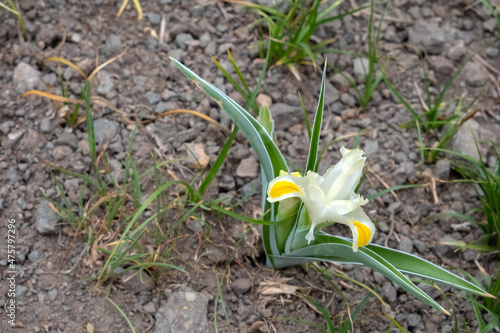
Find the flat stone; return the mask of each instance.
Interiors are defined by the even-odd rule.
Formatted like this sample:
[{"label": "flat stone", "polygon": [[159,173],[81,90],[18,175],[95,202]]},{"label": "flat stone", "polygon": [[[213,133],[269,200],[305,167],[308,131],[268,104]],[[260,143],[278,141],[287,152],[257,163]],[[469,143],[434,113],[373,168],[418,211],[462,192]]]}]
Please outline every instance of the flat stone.
[{"label": "flat stone", "polygon": [[480,128],[478,123],[473,119],[468,119],[457,132],[453,138],[452,144],[452,148],[455,152],[466,155],[470,156],[478,160],[479,158],[479,153],[475,144],[474,137],[479,140],[478,132]]},{"label": "flat stone", "polygon": [[444,77],[447,78],[451,77],[454,73],[455,72],[455,68],[452,62],[448,59],[442,56],[430,56],[429,59],[429,63],[430,67],[435,73]]},{"label": "flat stone", "polygon": [[465,49],[465,44],[463,40],[457,40],[454,45],[449,48],[446,54],[448,58],[455,61],[459,61],[466,55],[467,51],[466,47]]},{"label": "flat stone", "polygon": [[29,261],[33,263],[37,261],[40,255],[38,251],[36,250],[33,251],[28,254],[28,257]]},{"label": "flat stone", "polygon": [[180,33],[175,37],[175,41],[178,46],[181,47],[185,46],[186,42],[187,42],[194,39],[192,35],[188,33]]},{"label": "flat stone", "polygon": [[157,307],[156,303],[152,302],[149,302],[143,306],[143,310],[147,313],[153,315],[157,312]]},{"label": "flat stone", "polygon": [[490,58],[494,58],[498,57],[498,56],[500,52],[498,48],[494,47],[489,47],[485,49],[485,51],[486,55]]},{"label": "flat stone", "polygon": [[445,180],[449,180],[451,168],[451,164],[449,161],[445,160],[439,160],[434,166],[434,174],[438,179]]},{"label": "flat stone", "polygon": [[169,89],[166,89],[162,92],[161,97],[164,101],[167,101],[176,96],[177,96],[177,93]]},{"label": "flat stone", "polygon": [[36,69],[24,62],[20,62],[14,70],[13,81],[15,87],[17,92],[21,94],[29,90],[35,89],[39,85],[41,73]]},{"label": "flat stone", "polygon": [[158,310],[155,316],[156,322],[155,333],[208,333],[208,323],[207,318],[209,298],[203,294],[196,292],[174,292],[169,298],[167,303],[162,305]]},{"label": "flat stone", "polygon": [[122,46],[121,39],[120,35],[112,34],[110,34],[106,39],[105,44],[107,54],[108,53],[112,53],[121,50]]},{"label": "flat stone", "polygon": [[391,282],[385,282],[382,287],[382,293],[386,300],[390,302],[391,303],[396,301],[397,299],[397,292],[395,288],[392,284]]},{"label": "flat stone", "polygon": [[366,140],[364,144],[364,151],[366,156],[369,157],[376,156],[379,150],[379,144],[377,140]]},{"label": "flat stone", "polygon": [[255,156],[251,156],[242,160],[241,161],[237,168],[236,173],[237,176],[243,178],[247,177],[251,178],[255,178],[258,176],[259,172],[259,164]]},{"label": "flat stone", "polygon": [[41,122],[40,123],[40,131],[46,133],[50,132],[51,123],[49,118],[43,118]]},{"label": "flat stone", "polygon": [[344,104],[352,108],[353,107],[356,105],[356,99],[351,95],[347,93],[342,93],[340,97],[340,101]]},{"label": "flat stone", "polygon": [[488,78],[484,73],[482,69],[480,64],[477,62],[470,62],[468,63],[467,63],[464,69],[464,74],[466,82],[469,86],[476,87],[481,87],[485,85],[488,80]]},{"label": "flat stone", "polygon": [[325,105],[329,105],[337,101],[339,98],[340,93],[339,92],[328,80],[326,83],[325,81],[325,94],[324,101]]},{"label": "flat stone", "polygon": [[247,292],[251,289],[252,285],[252,283],[250,279],[246,278],[239,278],[237,279],[231,283],[231,288],[235,293],[239,295],[243,294]]},{"label": "flat stone", "polygon": [[149,21],[153,24],[159,24],[161,21],[161,15],[157,13],[147,13],[146,15]]},{"label": "flat stone", "polygon": [[199,143],[190,143],[186,145],[188,149],[187,154],[187,162],[189,167],[193,169],[205,169],[207,166],[210,160],[209,156],[205,152],[205,144]]},{"label": "flat stone", "polygon": [[351,86],[351,83],[348,81],[354,82],[354,80],[348,73],[344,73],[340,74],[341,73],[336,73],[332,76],[331,81],[334,85],[336,87],[339,89],[345,90]]},{"label": "flat stone", "polygon": [[302,123],[303,119],[303,112],[301,107],[292,106],[284,103],[275,103],[270,107],[270,111],[274,120],[278,119],[280,120],[275,122],[275,130],[286,130],[294,125],[298,123]]},{"label": "flat stone", "polygon": [[422,22],[408,28],[408,32],[409,44],[414,46],[423,48],[428,54],[433,55],[437,55],[441,53],[444,49],[445,41],[445,37],[443,29],[439,25],[434,23],[430,23]]},{"label": "flat stone", "polygon": [[94,126],[95,138],[96,144],[100,144],[104,143],[107,139],[107,133],[109,133],[109,138],[110,142],[116,135],[119,127],[119,123],[115,121],[104,118],[100,118],[94,121]]},{"label": "flat stone", "polygon": [[148,100],[149,103],[151,104],[155,104],[159,102],[161,98],[161,95],[153,92],[154,91],[148,91],[145,95]]},{"label": "flat stone", "polygon": [[144,271],[134,270],[130,270],[125,272],[121,279],[122,284],[126,289],[135,294],[144,291],[149,291],[153,290],[155,286],[155,282],[153,280],[151,276]]},{"label": "flat stone", "polygon": [[406,318],[406,322],[407,322],[409,327],[415,327],[420,323],[422,319],[421,315],[413,313],[409,314],[408,314]]},{"label": "flat stone", "polygon": [[290,105],[297,106],[301,106],[301,102],[299,96],[295,94],[286,94],[283,99],[285,103]]},{"label": "flat stone", "polygon": [[156,105],[155,109],[155,113],[157,113],[158,114],[166,111],[168,107],[168,104],[164,102],[160,102]]},{"label": "flat stone", "polygon": [[110,74],[106,71],[104,70],[100,70],[102,71],[99,71],[100,84],[97,89],[97,93],[104,95],[108,94],[114,91],[115,85],[114,80]]},{"label": "flat stone", "polygon": [[402,239],[401,243],[397,246],[397,250],[399,250],[408,253],[412,253],[413,251],[413,244],[412,240],[408,237],[406,237]]},{"label": "flat stone", "polygon": [[39,233],[44,234],[56,234],[60,226],[56,225],[61,221],[61,217],[52,209],[48,201],[44,200],[39,205],[36,212],[36,218],[35,227]]}]

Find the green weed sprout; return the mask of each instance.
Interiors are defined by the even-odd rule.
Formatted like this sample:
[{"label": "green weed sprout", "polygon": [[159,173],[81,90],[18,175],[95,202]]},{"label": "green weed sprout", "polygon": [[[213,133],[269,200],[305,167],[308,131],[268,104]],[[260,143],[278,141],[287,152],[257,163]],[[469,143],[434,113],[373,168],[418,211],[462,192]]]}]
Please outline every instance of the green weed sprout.
[{"label": "green weed sprout", "polygon": [[16,15],[16,16],[20,30],[22,34],[25,39],[27,38],[27,31],[23,20],[13,1],[11,0],[6,0],[6,4],[0,2],[0,7],[1,7],[11,12]]},{"label": "green weed sprout", "polygon": [[268,27],[270,43],[263,40],[257,43],[263,57],[265,47],[270,48],[271,52],[270,64],[275,66],[286,65],[298,80],[300,80],[300,76],[294,64],[311,64],[316,67],[316,54],[329,52],[326,46],[335,40],[333,38],[311,45],[311,40],[315,31],[322,25],[352,14],[367,7],[358,8],[335,16],[327,17],[327,15],[341,4],[344,0],[336,0],[323,10],[319,10],[320,5],[326,1],[316,0],[307,2],[299,0],[293,0],[289,2],[288,12],[284,13],[277,8],[269,7],[245,1],[233,0],[228,0],[228,2],[237,3],[256,11],[262,18],[252,24],[258,24],[264,21]]},{"label": "green weed sprout", "polygon": [[[304,177],[298,173],[290,173],[285,159],[274,142],[272,133],[264,128],[256,119],[226,95],[176,60],[171,58],[174,65],[185,75],[203,89],[206,94],[215,100],[230,117],[249,141],[261,163],[263,205],[262,236],[268,265],[276,269],[323,260],[329,262],[352,263],[369,267],[379,272],[420,300],[444,313],[449,314],[442,306],[412,283],[406,274],[441,282],[462,290],[487,297],[494,297],[481,288],[432,263],[413,255],[370,243],[373,237],[374,229],[373,224],[360,207],[367,201],[354,192],[364,163],[361,150],[342,150],[343,158],[323,176],[317,175],[318,165],[319,140],[322,121],[326,70],[323,71],[320,95],[310,139],[310,147]],[[323,226],[333,224],[334,221],[348,225],[353,232],[353,240],[328,234],[319,230]]]},{"label": "green weed sprout", "polygon": [[465,180],[475,185],[474,188],[481,204],[479,210],[483,215],[482,221],[478,221],[470,217],[468,220],[473,222],[484,232],[483,245],[479,246],[474,246],[474,249],[485,251],[496,251],[500,250],[500,162],[497,161],[496,165],[490,170],[485,164],[478,147],[479,161],[472,157],[449,150],[441,149],[431,149],[433,150],[446,153],[452,155],[454,158],[450,160],[455,170],[459,172]]}]

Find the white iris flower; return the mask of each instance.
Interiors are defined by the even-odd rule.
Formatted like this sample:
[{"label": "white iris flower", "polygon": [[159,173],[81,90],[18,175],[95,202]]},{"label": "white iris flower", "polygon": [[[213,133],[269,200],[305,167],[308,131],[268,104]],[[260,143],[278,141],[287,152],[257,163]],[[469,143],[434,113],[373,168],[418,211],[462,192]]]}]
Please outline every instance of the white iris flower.
[{"label": "white iris flower", "polygon": [[267,191],[269,203],[292,198],[300,198],[308,209],[311,225],[309,233],[305,237],[309,242],[314,240],[314,230],[317,225],[332,223],[341,223],[349,226],[353,235],[353,251],[357,251],[358,247],[366,245],[372,241],[375,230],[374,224],[360,207],[369,201],[354,192],[361,176],[365,161],[364,152],[358,149],[350,150],[343,147],[340,150],[342,157],[338,164],[333,166],[322,176],[310,171],[303,177],[298,173],[289,174],[285,172],[270,182]]}]

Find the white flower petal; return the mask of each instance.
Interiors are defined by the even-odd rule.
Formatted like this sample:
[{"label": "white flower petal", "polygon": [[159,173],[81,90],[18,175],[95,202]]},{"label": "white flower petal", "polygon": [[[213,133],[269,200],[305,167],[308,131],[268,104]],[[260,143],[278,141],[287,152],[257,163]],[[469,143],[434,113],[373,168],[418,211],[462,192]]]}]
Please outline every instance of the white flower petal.
[{"label": "white flower petal", "polygon": [[324,176],[325,180],[322,184],[322,187],[325,193],[327,201],[349,199],[360,179],[364,165],[365,158],[361,156],[365,153],[361,150],[357,149],[348,151],[344,147],[344,154],[340,161],[326,172]]},{"label": "white flower petal", "polygon": [[348,150],[342,147],[341,151],[342,157],[338,164],[330,168],[323,177],[314,172],[310,171],[303,177],[298,173],[289,174],[281,171],[280,176],[269,183],[267,193],[269,202],[282,201],[278,209],[282,213],[293,207],[297,200],[287,200],[291,198],[300,198],[307,208],[311,225],[308,233],[305,238],[310,242],[314,240],[314,233],[316,226],[325,223],[339,223],[348,225],[351,229],[353,236],[353,251],[357,251],[358,247],[366,245],[372,241],[375,230],[374,225],[360,207],[369,201],[353,192],[361,176],[365,160],[362,150]]}]

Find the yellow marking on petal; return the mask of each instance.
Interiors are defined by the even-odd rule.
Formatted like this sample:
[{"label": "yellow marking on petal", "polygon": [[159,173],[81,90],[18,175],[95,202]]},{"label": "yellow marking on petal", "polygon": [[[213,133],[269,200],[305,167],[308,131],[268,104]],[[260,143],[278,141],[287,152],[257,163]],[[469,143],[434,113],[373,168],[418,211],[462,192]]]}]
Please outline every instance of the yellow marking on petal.
[{"label": "yellow marking on petal", "polygon": [[301,177],[301,174],[298,172],[292,172],[291,175],[297,177]]},{"label": "yellow marking on petal", "polygon": [[288,172],[284,171],[285,170],[280,170],[279,176],[288,175]]},{"label": "yellow marking on petal", "polygon": [[301,192],[298,186],[295,184],[291,182],[287,181],[281,181],[276,183],[275,183],[273,187],[271,188],[270,195],[271,198],[276,198],[281,196],[287,194],[295,192]]},{"label": "yellow marking on petal", "polygon": [[353,221],[353,223],[357,229],[358,233],[357,246],[360,247],[367,245],[370,241],[371,233],[370,228],[365,225],[357,221]]}]

